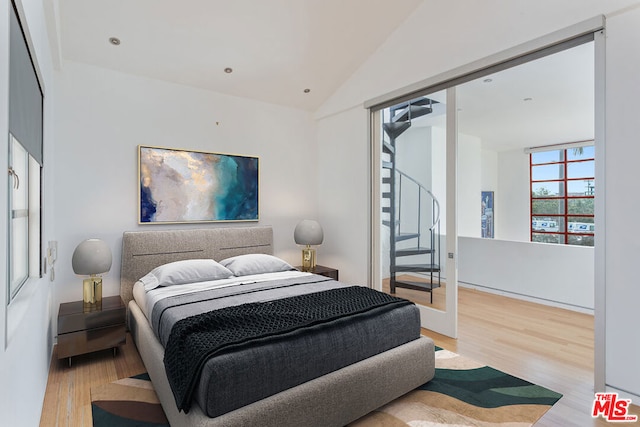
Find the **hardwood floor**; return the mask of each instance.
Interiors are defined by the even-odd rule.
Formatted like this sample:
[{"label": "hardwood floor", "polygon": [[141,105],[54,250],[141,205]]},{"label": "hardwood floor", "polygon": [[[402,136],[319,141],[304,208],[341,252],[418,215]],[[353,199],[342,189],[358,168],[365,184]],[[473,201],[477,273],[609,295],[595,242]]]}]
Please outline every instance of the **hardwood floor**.
[{"label": "hardwood floor", "polygon": [[[430,336],[437,345],[563,394],[562,398],[535,426],[604,426],[609,424],[601,419],[592,419],[590,415],[593,396],[593,316],[468,289],[459,288],[459,339],[455,340],[424,329],[424,335]],[[146,371],[129,334],[126,342],[115,357],[108,350],[73,358],[73,366],[69,368],[65,360],[59,361],[54,350],[44,402],[40,426],[91,426],[90,387],[138,374]],[[640,415],[640,408],[634,406],[631,413]],[[401,296],[405,290],[399,290],[397,295]],[[422,293],[416,298],[425,298]]]},{"label": "hardwood floor", "polygon": [[92,426],[91,402],[90,391],[92,386],[103,384],[145,372],[145,368],[130,335],[128,333],[125,346],[121,346],[115,357],[111,349],[74,357],[72,361],[72,367],[68,366],[67,359],[57,360],[57,348],[54,347],[40,423],[40,427],[88,427]]},{"label": "hardwood floor", "polygon": [[[536,426],[604,426],[609,424],[601,418],[593,419],[591,413],[594,396],[593,386],[594,370],[594,316],[460,287],[458,313],[458,340],[453,339],[425,329],[422,333],[432,338],[437,345],[531,382],[538,384],[563,394],[563,398],[539,420]],[[640,407],[633,405],[630,413],[640,415]],[[399,290],[396,295],[409,299],[413,299]]]}]

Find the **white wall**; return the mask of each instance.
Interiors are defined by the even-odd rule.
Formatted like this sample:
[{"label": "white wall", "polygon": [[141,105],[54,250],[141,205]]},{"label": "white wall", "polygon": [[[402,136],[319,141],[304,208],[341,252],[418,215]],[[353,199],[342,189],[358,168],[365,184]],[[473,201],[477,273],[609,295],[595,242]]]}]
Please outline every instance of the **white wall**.
[{"label": "white wall", "polygon": [[[74,275],[71,266],[71,256],[77,244],[90,237],[103,238],[112,249],[114,262],[111,270],[104,278],[104,296],[119,294],[121,239],[123,231],[134,230],[167,229],[167,225],[138,225],[137,194],[137,148],[138,144],[257,156],[260,160],[260,225],[274,226],[274,247],[276,254],[295,265],[300,265],[300,251],[293,241],[293,230],[300,219],[316,217],[315,179],[317,154],[314,142],[315,125],[307,112],[224,95],[180,85],[167,83],[73,62],[64,62],[62,70],[55,74],[56,91],[59,95],[56,100],[56,131],[57,148],[54,159],[56,170],[54,188],[56,203],[54,218],[59,251],[58,266],[55,284],[54,308],[61,302],[81,299],[81,278]],[[252,226],[256,222],[242,223],[172,225],[171,228],[187,228],[229,226]]]},{"label": "white wall", "polygon": [[[396,142],[396,167],[408,176],[427,188],[431,189],[433,180],[432,167],[432,127],[413,127],[407,130]],[[402,176],[402,205],[400,211],[400,231],[405,232],[418,232],[418,185]],[[422,218],[421,228],[423,233],[427,233],[428,224],[431,223],[431,208],[429,203],[427,208],[427,200],[423,193],[422,198],[421,214]],[[416,246],[415,239],[398,243],[398,247]],[[423,236],[428,239],[428,233]]]},{"label": "white wall", "polygon": [[440,211],[440,221],[439,225],[442,243],[440,248],[446,248],[445,238],[447,227],[447,188],[446,184],[447,170],[447,164],[446,160],[447,156],[446,131],[445,127],[436,127],[435,125],[432,129],[432,176],[432,192],[439,201]]},{"label": "white wall", "polygon": [[[51,287],[46,278],[41,279],[33,278],[28,281],[8,307],[6,299],[7,279],[7,228],[3,226],[0,231],[0,270],[2,274],[2,291],[0,295],[0,410],[3,426],[38,426],[47,379],[52,346],[51,317],[53,309],[50,305]],[[51,159],[54,148],[52,136],[53,112],[52,108],[54,96],[51,59],[44,21],[43,2],[32,0],[17,0],[19,13],[31,44],[31,53],[35,58],[45,94],[44,105],[44,163],[43,176],[45,196],[43,207],[43,220],[42,241],[49,241],[53,233],[52,215],[53,199],[47,191],[48,185],[53,180]],[[0,134],[4,135],[3,140],[7,141],[8,130],[9,14],[11,2],[5,1],[0,8]],[[3,173],[0,177],[0,200],[7,201],[8,175]],[[7,165],[7,145],[3,144],[0,150],[0,164]],[[0,222],[7,225],[7,209],[3,201],[4,209],[0,209]]]},{"label": "white wall", "polygon": [[482,187],[483,165],[482,159],[481,140],[477,137],[462,134],[458,134],[458,162],[457,166],[458,174],[458,203],[457,207],[458,213],[458,236],[481,237],[481,191],[489,190]]},{"label": "white wall", "polygon": [[[498,175],[498,152],[492,150],[482,149],[481,152],[481,186],[484,191],[492,191],[497,192],[499,180]],[[496,198],[500,199],[500,195],[496,193],[494,196],[494,203]],[[506,202],[509,199],[505,199]]]},{"label": "white wall", "polygon": [[607,18],[606,59],[606,100],[605,179],[604,188],[599,185],[599,195],[604,193],[606,214],[605,249],[605,268],[606,292],[605,298],[606,358],[605,380],[607,385],[635,395],[634,404],[640,403],[640,370],[637,365],[640,358],[640,342],[637,338],[637,329],[640,322],[638,274],[638,260],[640,256],[640,243],[638,233],[630,231],[627,225],[637,220],[637,213],[640,209],[640,202],[637,197],[637,183],[634,177],[640,155],[638,140],[640,133],[640,107],[637,102],[637,97],[640,93],[640,50],[640,9],[636,8],[625,13]]},{"label": "white wall", "polygon": [[[366,160],[369,154],[365,141],[353,141],[354,129],[359,129],[358,135],[366,140],[366,115],[361,113],[362,121],[346,120],[347,116],[355,119],[358,115],[353,110],[362,110],[364,102],[499,52],[602,14],[609,14],[607,46],[607,138],[607,154],[615,140],[614,159],[626,163],[635,161],[636,156],[629,155],[630,146],[638,134],[638,108],[629,93],[637,87],[638,77],[631,72],[638,63],[637,40],[639,23],[636,9],[621,9],[640,4],[635,0],[615,0],[604,2],[597,0],[530,1],[522,0],[489,0],[481,2],[424,2],[317,112],[318,126],[324,131],[318,134],[318,150],[330,152],[349,143],[363,148],[354,156]],[[625,326],[640,322],[639,312],[627,306],[638,300],[638,288],[630,289],[635,280],[631,259],[637,252],[637,244],[619,227],[614,233],[608,233],[606,246],[621,257],[616,259],[607,254],[607,304],[624,301],[617,313],[626,318]],[[634,193],[625,177],[634,165],[625,168],[617,166],[607,157],[607,196],[607,212],[617,212],[606,221],[615,221],[622,227],[619,215],[631,215],[638,209],[630,209],[628,194]],[[369,238],[361,232],[353,233],[352,224],[335,221],[332,233],[349,237],[346,241],[361,238],[358,249],[336,246],[332,255],[361,274],[362,281],[366,279],[367,259],[361,255],[369,251]],[[607,370],[614,372],[610,361],[626,362],[617,369],[640,373],[636,363],[640,358],[640,343],[632,343],[608,327],[608,332],[615,336],[609,342],[617,356],[607,361]],[[354,216],[363,208],[361,200],[352,204],[347,195],[369,192],[368,185],[360,180],[349,186],[337,187],[335,197],[346,202],[345,211]],[[362,159],[357,170],[352,163],[346,168],[332,170],[345,177],[368,176],[368,162]],[[634,393],[640,393],[640,380],[634,375],[623,376],[621,371],[615,381]],[[319,187],[325,172],[333,166],[328,156],[319,156]],[[508,199],[501,188],[496,221],[506,220],[499,209]],[[423,42],[429,34],[437,34],[437,41],[432,44]],[[330,204],[319,203],[320,215],[331,209]],[[622,330],[622,320],[613,323]],[[359,213],[365,220],[366,210]],[[324,135],[332,135],[331,142]],[[616,284],[610,282],[615,276]]]},{"label": "white wall", "polygon": [[529,163],[528,156],[524,154],[522,149],[498,152],[497,168],[498,178],[497,191],[495,205],[496,216],[495,227],[497,239],[525,242],[530,241],[530,226]]},{"label": "white wall", "polygon": [[[327,118],[317,124],[317,165],[323,165],[316,170],[317,204],[322,206],[318,216],[324,231],[324,243],[317,248],[317,263],[339,269],[339,279],[347,283],[367,284],[369,273],[369,231],[370,181],[369,170],[370,162],[368,140],[368,115],[363,108],[353,108]],[[312,184],[308,190],[313,196],[315,189]]]},{"label": "white wall", "polygon": [[459,237],[459,281],[464,284],[490,291],[505,294],[519,298],[523,297],[543,303],[557,305],[571,309],[593,313],[594,299],[593,248],[539,243],[506,241],[503,240]]}]

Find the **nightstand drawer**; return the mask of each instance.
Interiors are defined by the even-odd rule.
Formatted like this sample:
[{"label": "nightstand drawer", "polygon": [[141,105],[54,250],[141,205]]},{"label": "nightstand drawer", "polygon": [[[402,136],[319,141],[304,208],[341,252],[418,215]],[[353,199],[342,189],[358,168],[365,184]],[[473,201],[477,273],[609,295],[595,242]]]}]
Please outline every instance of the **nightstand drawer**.
[{"label": "nightstand drawer", "polygon": [[58,348],[57,350],[59,359],[110,348],[116,347],[125,343],[126,339],[126,331],[124,323],[118,325],[63,334],[58,334]]},{"label": "nightstand drawer", "polygon": [[65,315],[58,316],[58,334],[71,333],[91,329],[101,328],[121,324],[126,315],[126,311],[124,307],[109,310],[97,311],[86,313],[81,312]]}]

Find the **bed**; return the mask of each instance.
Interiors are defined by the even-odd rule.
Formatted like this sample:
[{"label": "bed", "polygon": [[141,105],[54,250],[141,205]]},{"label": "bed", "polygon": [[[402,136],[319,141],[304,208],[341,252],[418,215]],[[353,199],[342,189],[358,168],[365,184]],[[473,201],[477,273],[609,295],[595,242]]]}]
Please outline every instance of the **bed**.
[{"label": "bed", "polygon": [[[273,255],[273,230],[269,227],[227,227],[206,229],[124,232],[123,239],[121,274],[121,296],[128,308],[128,327],[168,418],[172,426],[312,426],[343,426],[430,380],[434,373],[434,344],[426,337],[411,338],[411,333],[403,331],[403,325],[393,320],[401,311],[406,317],[412,308],[396,301],[383,301],[384,307],[394,305],[392,309],[380,308],[385,330],[374,341],[386,341],[390,343],[365,343],[357,347],[371,346],[374,353],[330,372],[321,373],[297,383],[291,377],[306,375],[304,371],[324,362],[323,358],[315,361],[313,351],[297,358],[288,353],[304,348],[311,340],[328,349],[333,338],[318,330],[312,338],[294,334],[292,341],[276,350],[269,348],[274,367],[256,368],[237,353],[225,352],[217,358],[220,389],[233,394],[228,400],[238,407],[226,407],[226,396],[212,405],[201,396],[216,387],[202,382],[194,387],[194,402],[178,409],[180,402],[170,384],[175,382],[176,375],[172,368],[167,369],[164,362],[166,337],[159,337],[153,327],[148,301],[138,303],[134,297],[134,286],[139,297],[141,284],[139,280],[153,270],[177,261],[211,259],[219,261],[249,254]],[[358,286],[349,286],[325,277],[307,274],[300,276],[294,271],[281,273],[292,276],[292,281],[265,291],[260,283],[258,291],[252,293],[265,294],[291,288],[301,289],[301,295],[273,299],[275,307],[282,301],[302,301],[307,304],[319,296],[373,291]],[[233,382],[244,376],[253,378],[255,384],[268,386],[282,380],[284,388],[273,393],[268,390],[244,390]],[[351,328],[372,328],[374,320],[359,321],[336,319]],[[247,392],[268,394],[240,406],[235,400],[244,398]],[[298,359],[305,368],[291,375],[296,369],[292,361]],[[240,351],[255,353],[264,349],[244,346]],[[386,345],[382,351],[374,350],[375,345]],[[289,360],[282,366],[278,365],[281,359]],[[258,297],[256,307],[264,306]],[[400,344],[394,343],[394,339],[407,341]],[[293,386],[286,386],[287,381],[294,381]],[[393,338],[405,334],[404,338]]]}]

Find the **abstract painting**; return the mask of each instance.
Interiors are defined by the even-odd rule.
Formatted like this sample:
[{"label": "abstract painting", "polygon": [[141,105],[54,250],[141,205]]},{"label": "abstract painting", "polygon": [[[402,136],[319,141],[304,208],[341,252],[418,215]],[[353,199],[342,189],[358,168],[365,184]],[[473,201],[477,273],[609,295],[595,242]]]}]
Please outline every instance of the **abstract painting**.
[{"label": "abstract painting", "polygon": [[259,164],[257,157],[224,154],[156,147],[139,145],[139,223],[165,223],[227,221],[258,221],[258,198]]}]

